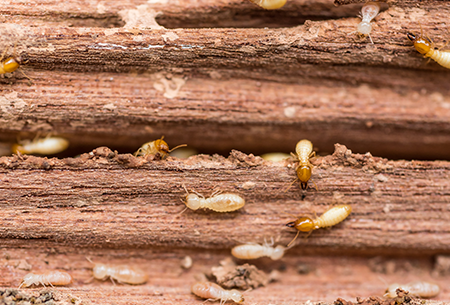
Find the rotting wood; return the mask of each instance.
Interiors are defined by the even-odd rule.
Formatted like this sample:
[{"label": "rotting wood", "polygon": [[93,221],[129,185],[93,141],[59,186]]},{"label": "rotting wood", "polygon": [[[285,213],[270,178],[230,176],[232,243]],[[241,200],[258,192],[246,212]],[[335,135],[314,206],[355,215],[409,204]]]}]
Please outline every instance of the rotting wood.
[{"label": "rotting wood", "polygon": [[[407,31],[419,31],[419,19],[425,32],[438,43],[442,43],[443,29],[439,26],[447,21],[446,16],[448,7],[430,6],[423,8],[393,7],[377,16],[371,36],[375,43],[374,45],[356,35],[356,27],[361,19],[355,18],[310,22],[294,28],[270,29],[158,29],[149,30],[126,28],[104,29],[100,28],[32,27],[4,25],[2,31],[8,42],[18,41],[17,47],[21,55],[28,60],[28,65],[34,68],[75,70],[82,71],[153,71],[176,67],[196,71],[209,67],[256,71],[263,68],[268,74],[317,77],[337,66],[345,65],[348,70],[360,65],[368,65],[387,69],[382,78],[397,76],[398,68],[405,69],[417,68],[430,71],[444,71],[446,69],[433,64],[426,65],[405,35]],[[304,70],[304,65],[317,65],[317,71]],[[445,72],[443,82],[448,78],[449,72]]]},{"label": "rotting wood", "polygon": [[[0,287],[18,287],[21,278],[31,270],[24,270],[24,266],[36,272],[56,269],[68,271],[75,280],[68,288],[47,289],[22,289],[25,294],[36,294],[38,290],[55,292],[58,299],[64,301],[68,297],[73,297],[88,304],[129,304],[129,298],[132,294],[135,304],[144,304],[147,297],[158,304],[168,304],[175,302],[179,304],[201,304],[201,300],[190,294],[190,285],[194,283],[200,273],[211,273],[212,267],[218,266],[220,261],[230,257],[229,249],[225,251],[199,251],[195,249],[129,249],[114,249],[66,247],[49,242],[30,240],[19,247],[10,246],[1,250]],[[449,277],[429,277],[434,267],[431,259],[424,257],[357,257],[303,256],[290,252],[280,261],[263,259],[250,262],[267,273],[276,270],[281,274],[278,281],[246,293],[246,301],[250,303],[272,304],[280,300],[302,304],[307,301],[319,299],[329,304],[339,297],[354,301],[355,297],[382,296],[388,283],[401,282],[413,278],[435,282],[444,288],[438,297],[431,304],[437,301],[449,299],[449,291],[445,289]],[[114,285],[109,281],[92,280],[92,265],[85,257],[90,257],[93,261],[117,264],[132,264],[137,265],[149,274],[149,280],[146,284],[137,286],[123,285]],[[193,257],[193,267],[188,270],[181,269],[180,262],[184,255]]]},{"label": "rotting wood", "polygon": [[4,17],[2,21],[25,25],[56,24],[60,26],[87,27],[120,27],[124,25],[121,15],[126,10],[138,10],[151,9],[158,13],[156,19],[159,24],[167,28],[183,28],[242,27],[278,27],[298,25],[306,20],[334,19],[355,16],[360,5],[351,5],[344,7],[338,7],[328,0],[298,0],[290,1],[281,9],[273,11],[264,10],[246,0],[217,0],[213,2],[204,0],[195,1],[189,0],[183,0],[175,2],[163,1],[152,3],[138,0],[134,1],[104,1],[100,3],[95,3],[88,1],[73,1],[63,4],[57,1],[41,1],[37,6],[23,5],[14,1],[4,1],[0,11]]},{"label": "rotting wood", "polygon": [[[314,232],[308,240],[303,239],[279,262],[266,261],[264,265],[286,270],[280,282],[248,293],[247,303],[303,303],[309,300],[323,300],[330,303],[338,297],[352,300],[358,296],[380,295],[386,286],[377,274],[368,272],[369,258],[341,257],[328,260],[317,256],[324,253],[345,255],[362,254],[424,255],[449,253],[448,214],[449,162],[396,162],[365,156],[350,156],[343,151],[334,157],[317,158],[313,176],[320,189],[301,192],[296,184],[286,193],[280,192],[295,176],[291,162],[276,167],[233,151],[232,158],[200,156],[184,161],[171,158],[166,162],[146,160],[141,166],[132,156],[111,154],[102,147],[88,158],[55,160],[32,157],[0,159],[2,193],[0,197],[1,245],[0,286],[17,287],[21,277],[29,271],[18,269],[16,262],[26,258],[36,271],[59,267],[77,274],[73,287],[59,289],[62,300],[72,301],[71,295],[93,304],[145,304],[202,304],[188,291],[195,271],[204,271],[229,255],[230,246],[241,241],[261,242],[281,231],[281,243],[288,243],[295,234],[283,225],[292,218],[282,213],[323,212],[332,204],[344,202],[354,205],[354,214],[339,226]],[[91,32],[99,37],[89,37],[92,26],[122,26],[117,9],[133,9],[147,1],[51,2],[24,5],[15,1],[2,3],[2,21],[37,26],[33,28],[4,25],[3,41],[11,47],[19,40],[17,51],[29,60],[24,68],[36,81],[29,88],[15,78],[2,80],[2,85],[11,82],[1,108],[5,138],[13,140],[19,130],[32,133],[51,130],[68,132],[74,142],[95,144],[103,134],[116,135],[120,128],[122,144],[135,134],[136,147],[167,130],[180,138],[171,137],[169,144],[181,144],[186,133],[193,132],[193,138],[214,127],[218,135],[231,131],[224,125],[212,125],[213,116],[207,116],[203,126],[200,108],[189,109],[186,118],[197,115],[197,127],[180,127],[182,119],[169,106],[181,109],[183,94],[174,99],[160,97],[166,92],[146,91],[162,108],[145,96],[135,113],[123,102],[125,87],[136,100],[130,76],[100,71],[168,73],[187,80],[185,90],[199,88],[203,77],[223,76],[219,81],[207,81],[212,88],[223,82],[222,91],[238,82],[249,85],[248,79],[262,80],[262,88],[280,86],[284,92],[296,84],[291,100],[303,89],[308,89],[301,97],[308,108],[316,105],[305,98],[309,94],[325,106],[327,102],[312,94],[310,85],[330,86],[332,90],[341,85],[358,99],[354,86],[368,92],[364,100],[379,87],[386,89],[386,98],[413,99],[416,104],[432,99],[436,111],[413,107],[409,122],[404,115],[401,126],[424,132],[410,148],[420,151],[433,150],[445,141],[448,71],[433,63],[427,64],[406,38],[406,31],[419,31],[418,20],[438,44],[444,40],[442,25],[447,23],[448,3],[400,1],[377,18],[374,27],[375,46],[352,34],[360,20],[355,14],[359,5],[330,8],[330,0],[322,12],[318,1],[302,12],[288,12],[309,2],[290,0],[282,11],[266,13],[246,1],[179,0],[182,7],[170,14],[170,0],[158,20],[170,26],[194,25],[225,26],[241,12],[247,20],[236,26],[280,25],[276,18],[299,16],[298,24],[318,13],[320,18],[353,17],[336,21],[307,22],[305,26],[288,30],[236,30],[236,40],[224,38],[225,46],[205,45],[201,52],[184,50],[177,44],[199,42],[199,37],[191,39],[191,35],[204,35],[208,30],[149,30],[96,29]],[[225,102],[215,111],[232,126],[241,124],[248,133],[233,133],[239,142],[257,144],[250,136],[263,133],[291,141],[314,134],[326,124],[333,130],[344,117],[323,117],[304,125],[306,131],[285,133],[281,111],[272,116],[261,107],[256,107],[276,128],[263,128],[255,117],[237,114]],[[188,211],[176,216],[184,207],[180,200],[184,194],[180,182],[209,196],[215,186],[240,193],[249,198],[246,208],[231,215]],[[91,275],[86,256],[106,262],[127,263],[134,260],[150,273],[152,281],[142,287],[114,286],[108,282],[85,283]],[[67,92],[67,78],[74,78],[78,87],[86,77],[86,92],[95,88],[95,77],[120,79],[108,92],[104,83],[97,92],[107,93],[104,98],[87,95],[77,100],[94,112],[79,116],[75,93]],[[405,269],[385,265],[393,274],[381,276],[390,282],[408,282],[410,276],[426,280],[432,268],[416,269],[415,260],[402,257]],[[371,130],[353,137],[356,143],[374,134],[385,150],[395,145],[384,142],[389,138],[379,128],[377,135]],[[85,43],[122,44],[122,36],[128,50],[88,50]],[[382,112],[375,109],[379,98],[373,100],[376,122],[359,120],[354,129],[377,127],[383,120]],[[305,259],[318,268],[307,276],[296,274],[296,266]],[[164,42],[163,49],[135,55],[135,48],[147,44]],[[194,270],[182,273],[178,261],[187,254],[194,258]],[[292,101],[298,121],[314,116]],[[61,25],[71,27],[58,30],[63,37],[40,35],[40,30],[51,31]],[[205,91],[199,90],[191,105],[204,101]],[[66,106],[63,99],[56,103],[45,95],[57,98],[64,94],[69,100]],[[212,35],[225,36],[230,30],[211,30]],[[266,41],[265,33],[276,38],[264,46],[257,41]],[[138,75],[143,85],[153,86],[144,75]],[[87,141],[85,135],[97,127],[99,131]],[[166,121],[170,114],[178,118],[176,124]],[[226,102],[231,95],[215,92],[207,96],[223,95]],[[273,98],[279,102],[287,98],[284,93]],[[224,149],[235,148],[230,137]],[[154,113],[145,115],[145,103]],[[445,286],[449,277],[437,279]],[[385,131],[398,132],[391,124]],[[439,297],[449,300],[448,290]],[[386,101],[386,112],[394,111]],[[315,144],[324,136],[318,132]],[[370,167],[375,165],[388,166],[380,169]],[[205,20],[196,22],[204,12]],[[330,116],[340,112],[329,109]],[[80,37],[79,44],[69,41]],[[285,145],[291,151],[294,142]],[[286,24],[297,25],[291,18]],[[314,256],[304,258],[305,252]],[[56,90],[50,83],[58,83]],[[445,152],[445,144],[438,150]]]},{"label": "rotting wood", "polygon": [[[353,211],[349,218],[331,230],[320,230],[313,232],[314,238],[297,240],[304,253],[319,253],[330,250],[342,253],[395,253],[407,250],[417,254],[450,253],[450,238],[448,221],[450,184],[450,162],[423,162],[391,161],[366,155],[352,154],[345,146],[337,145],[334,155],[315,159],[313,178],[320,191],[311,189],[303,193],[296,184],[288,192],[282,192],[295,177],[293,163],[281,165],[264,162],[261,158],[234,151],[228,159],[217,156],[199,156],[184,160],[152,161],[127,155],[117,155],[104,147],[75,159],[45,159],[32,156],[1,157],[2,177],[1,205],[3,218],[0,237],[4,239],[48,239],[64,244],[76,244],[80,246],[123,246],[138,247],[171,246],[217,249],[230,248],[235,244],[234,240],[259,241],[268,236],[281,236],[281,242],[287,244],[296,233],[283,225],[292,220],[288,214],[320,214],[334,204],[351,204]],[[182,185],[208,196],[216,188],[226,192],[236,192],[247,200],[245,208],[233,213],[193,212],[189,210],[179,215],[184,206],[180,200],[185,194]]]},{"label": "rotting wood", "polygon": [[[304,84],[295,84],[243,79],[229,79],[218,71],[213,74],[215,79],[185,78],[184,74],[170,73],[159,73],[147,75],[105,73],[31,72],[27,71],[33,79],[33,85],[29,87],[27,79],[3,87],[3,95],[0,99],[0,141],[14,143],[18,136],[22,139],[32,139],[38,134],[44,136],[49,133],[62,135],[70,140],[71,150],[64,156],[72,156],[105,145],[122,153],[133,153],[144,143],[165,136],[171,147],[184,143],[203,152],[228,154],[232,148],[257,154],[273,151],[293,152],[296,142],[302,138],[309,138],[321,153],[332,153],[334,142],[344,143],[354,151],[398,158],[446,159],[450,150],[450,101],[448,90],[440,91],[433,79],[427,80],[428,90],[412,91],[407,82],[398,82],[382,88],[365,85],[356,86],[338,85],[328,82]],[[417,90],[426,84],[418,82]]]}]

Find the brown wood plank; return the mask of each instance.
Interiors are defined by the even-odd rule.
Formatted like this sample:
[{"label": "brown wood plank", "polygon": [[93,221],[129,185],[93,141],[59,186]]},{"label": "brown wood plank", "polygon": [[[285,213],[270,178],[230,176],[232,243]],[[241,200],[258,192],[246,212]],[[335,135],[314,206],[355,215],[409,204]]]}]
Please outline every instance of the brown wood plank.
[{"label": "brown wood plank", "polygon": [[[0,287],[18,287],[22,277],[30,271],[22,269],[24,265],[29,264],[33,272],[42,272],[55,269],[64,270],[72,275],[74,282],[67,288],[42,288],[23,289],[22,293],[35,294],[39,291],[53,291],[60,302],[67,302],[73,298],[84,304],[144,304],[150,301],[154,304],[200,304],[204,301],[190,294],[190,288],[198,274],[211,272],[211,267],[219,265],[219,261],[229,257],[229,251],[202,251],[175,248],[167,249],[109,249],[64,247],[58,244],[32,240],[18,248],[8,243],[8,249],[1,248]],[[315,300],[322,300],[321,304],[332,304],[338,297],[353,301],[357,297],[382,296],[387,284],[396,282],[405,283],[416,280],[423,280],[435,283],[441,286],[442,290],[438,297],[425,303],[431,305],[446,304],[450,296],[447,286],[449,277],[432,275],[435,267],[429,257],[360,257],[302,256],[288,252],[279,262],[266,259],[249,261],[268,273],[276,269],[280,274],[278,281],[270,283],[266,286],[245,293],[246,304],[271,304],[279,302],[302,304],[316,304]],[[148,272],[150,279],[146,284],[137,286],[114,284],[109,281],[92,280],[92,265],[85,258],[89,257],[95,262],[115,264],[133,264]],[[180,261],[186,254],[193,258],[193,268],[184,271],[180,266]],[[298,267],[305,272],[299,274]]]},{"label": "brown wood plank", "polygon": [[[266,237],[281,238],[281,243],[287,244],[294,236],[295,230],[283,226],[294,218],[288,214],[321,214],[334,204],[349,204],[354,209],[349,219],[330,230],[316,230],[309,239],[300,238],[298,242],[301,253],[323,253],[329,251],[340,253],[393,253],[414,251],[419,254],[450,253],[450,234],[448,222],[450,182],[449,162],[426,162],[390,161],[365,155],[354,155],[343,146],[338,146],[335,155],[316,159],[313,178],[319,190],[310,189],[303,193],[296,183],[288,192],[282,192],[295,177],[293,164],[274,164],[235,151],[229,158],[200,156],[184,160],[174,159],[150,162],[130,155],[118,155],[109,160],[107,150],[99,149],[96,153],[86,154],[77,159],[47,160],[31,156],[22,161],[16,157],[1,157],[0,162],[2,169],[2,190],[0,200],[2,208],[0,238],[49,239],[68,245],[125,246],[135,247],[176,246],[216,249],[230,248],[237,241],[261,241]],[[232,213],[196,212],[189,210],[178,216],[184,207],[180,200],[185,194],[182,184],[207,196],[215,189],[239,194],[248,201],[244,209]]]},{"label": "brown wood plank", "polygon": [[164,135],[171,147],[183,143],[202,152],[228,154],[232,148],[257,154],[274,151],[291,152],[300,138],[309,138],[321,153],[331,153],[335,142],[344,143],[357,152],[401,158],[446,159],[450,150],[450,100],[447,89],[440,91],[440,83],[429,79],[424,83],[417,82],[417,92],[408,87],[408,82],[402,78],[395,83],[381,88],[364,84],[357,86],[343,84],[337,85],[331,81],[296,83],[291,83],[242,79],[229,79],[226,71],[212,73],[213,78],[188,77],[182,73],[127,74],[109,73],[89,73],[29,71],[25,70],[33,79],[33,86],[29,85],[28,80],[5,79],[3,89],[4,95],[1,103],[0,140],[11,143],[17,142],[17,136],[23,139],[32,139],[39,133],[43,136],[49,133],[62,135],[70,140],[71,148],[65,156],[73,156],[104,145],[123,153],[133,152],[144,143]]}]

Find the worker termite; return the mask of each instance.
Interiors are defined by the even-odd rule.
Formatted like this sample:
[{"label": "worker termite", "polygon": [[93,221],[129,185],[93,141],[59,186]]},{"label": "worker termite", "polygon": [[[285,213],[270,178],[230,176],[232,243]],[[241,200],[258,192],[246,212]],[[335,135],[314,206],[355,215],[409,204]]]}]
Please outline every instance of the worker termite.
[{"label": "worker termite", "polygon": [[413,41],[415,49],[420,53],[424,55],[424,57],[428,57],[434,60],[439,64],[444,67],[450,69],[450,52],[446,51],[434,50],[435,46],[429,37],[425,38],[423,36],[423,32],[421,27],[421,35],[417,36],[411,33],[407,33],[407,38]]},{"label": "worker termite", "polygon": [[233,289],[231,290],[227,290],[214,283],[208,282],[197,282],[192,285],[191,289],[192,293],[202,298],[216,300],[220,300],[220,304],[223,304],[229,300],[231,300],[236,303],[240,303],[244,302],[244,298],[241,292],[237,290]]},{"label": "worker termite", "polygon": [[290,155],[285,153],[277,152],[273,153],[268,153],[261,155],[262,158],[267,161],[278,162],[284,161],[285,160],[290,159]]},{"label": "worker termite", "polygon": [[212,210],[216,212],[230,212],[235,211],[241,208],[245,205],[245,200],[237,194],[227,193],[223,193],[221,194],[217,192],[213,193],[210,198],[206,198],[199,194],[189,193],[187,189],[183,186],[187,192],[185,204],[189,209],[196,210],[203,208]]},{"label": "worker termite", "polygon": [[351,206],[347,205],[339,205],[333,207],[329,209],[319,217],[315,219],[305,216],[299,218],[295,221],[287,223],[286,226],[296,228],[298,231],[296,235],[292,241],[288,245],[288,247],[295,241],[298,236],[300,232],[308,232],[310,233],[314,230],[321,228],[330,227],[335,225],[341,222],[348,217],[352,210]]},{"label": "worker termite", "polygon": [[42,285],[45,287],[46,285],[55,286],[62,286],[70,284],[72,281],[71,275],[66,272],[60,271],[47,271],[46,273],[40,274],[29,273],[25,275],[19,287],[20,289],[23,285],[25,287],[29,287],[33,285]]},{"label": "worker termite", "polygon": [[296,154],[290,153],[294,158],[299,161],[299,163],[296,168],[297,177],[291,184],[295,182],[297,179],[300,181],[300,185],[303,190],[307,189],[308,182],[312,174],[312,169],[313,165],[309,161],[310,158],[315,157],[315,153],[313,150],[313,144],[309,140],[303,139],[297,143],[296,148]]},{"label": "worker termite", "polygon": [[95,279],[101,280],[105,280],[109,277],[111,280],[115,280],[121,283],[136,285],[143,284],[148,281],[148,274],[147,274],[139,268],[127,265],[111,265],[99,263],[94,263],[88,258],[89,263],[90,262],[94,264],[93,271],[93,275]]},{"label": "worker termite", "polygon": [[266,256],[273,260],[277,260],[282,258],[287,248],[283,246],[279,245],[273,248],[272,245],[264,244],[263,245],[250,243],[248,244],[239,245],[234,247],[231,252],[234,257],[241,259],[255,259]]},{"label": "worker termite", "polygon": [[163,135],[160,139],[143,144],[134,154],[134,156],[146,156],[152,154],[156,156],[158,156],[162,159],[165,159],[171,151],[181,147],[188,146],[185,144],[179,145],[171,149],[169,149],[169,147],[167,143],[163,140],[164,136]]},{"label": "worker termite", "polygon": [[389,286],[386,291],[385,297],[394,298],[397,296],[396,291],[399,288],[403,290],[407,291],[412,295],[424,298],[431,298],[436,296],[439,294],[440,290],[439,286],[435,284],[430,283],[421,281],[412,282],[404,285],[401,285],[396,283]]},{"label": "worker termite", "polygon": [[358,33],[365,36],[369,36],[370,39],[373,45],[373,41],[370,35],[372,28],[371,22],[378,14],[380,10],[380,4],[377,2],[368,2],[362,7],[360,16],[359,16],[362,20],[358,25],[357,29]]},{"label": "worker termite", "polygon": [[287,0],[250,0],[250,1],[263,8],[269,10],[277,9],[283,7],[285,4]]},{"label": "worker termite", "polygon": [[65,139],[60,137],[51,137],[49,136],[44,138],[37,138],[31,141],[27,140],[19,141],[19,144],[14,144],[12,147],[12,153],[31,154],[40,154],[45,155],[56,154],[65,150],[69,146],[69,142]]}]

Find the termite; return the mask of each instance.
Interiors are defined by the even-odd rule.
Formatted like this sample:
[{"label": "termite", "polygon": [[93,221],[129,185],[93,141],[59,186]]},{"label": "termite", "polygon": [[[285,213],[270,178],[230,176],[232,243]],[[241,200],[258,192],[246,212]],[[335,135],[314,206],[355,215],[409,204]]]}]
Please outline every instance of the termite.
[{"label": "termite", "polygon": [[46,273],[40,274],[29,273],[25,275],[19,287],[20,289],[23,285],[25,287],[29,287],[33,285],[42,285],[45,287],[46,285],[55,286],[62,286],[70,284],[72,281],[71,275],[66,272],[62,271],[47,271]]},{"label": "termite", "polygon": [[273,153],[267,153],[260,156],[266,161],[279,162],[286,160],[290,158],[290,155],[285,153],[277,152]]},{"label": "termite", "polygon": [[192,285],[191,289],[192,293],[202,298],[209,299],[220,300],[221,305],[229,300],[231,300],[236,303],[240,303],[244,302],[244,298],[241,292],[237,290],[233,289],[231,290],[227,290],[214,283],[208,282],[197,282]]},{"label": "termite", "polygon": [[275,247],[266,244],[262,245],[258,244],[245,244],[243,245],[239,245],[234,247],[231,252],[234,257],[241,259],[256,259],[262,257],[268,257],[273,260],[277,260],[282,258],[287,248],[283,246],[279,245]]},{"label": "termite", "polygon": [[12,153],[31,154],[40,154],[45,155],[56,154],[65,150],[69,146],[69,142],[65,139],[60,137],[51,137],[49,136],[41,139],[38,138],[31,141],[29,140],[19,141],[19,144],[14,144],[12,147]]},{"label": "termite", "polygon": [[208,209],[212,210],[216,212],[230,212],[235,211],[241,208],[245,205],[245,200],[237,194],[227,193],[222,193],[216,192],[211,195],[211,197],[207,198],[199,194],[189,193],[187,189],[183,186],[187,194],[185,203],[186,207],[193,210],[204,209]]},{"label": "termite", "polygon": [[371,22],[378,14],[380,10],[380,4],[377,2],[368,2],[362,7],[360,16],[359,16],[362,20],[359,24],[357,28],[357,31],[362,35],[367,36],[368,35],[373,45],[373,41],[370,35],[372,28]]},{"label": "termite", "polygon": [[311,232],[320,228],[330,227],[338,224],[348,217],[352,210],[351,206],[347,205],[339,205],[333,207],[329,209],[325,212],[319,217],[315,219],[305,216],[299,218],[295,221],[287,223],[286,226],[296,228],[298,231],[296,235],[292,241],[288,245],[288,247],[295,241],[298,236],[300,232]]},{"label": "termite", "polygon": [[446,51],[434,50],[435,46],[429,37],[425,38],[423,36],[423,32],[421,27],[421,35],[417,36],[411,33],[407,33],[407,38],[414,42],[414,46],[416,50],[420,53],[424,55],[424,57],[428,57],[434,60],[439,64],[444,67],[450,69],[450,52]]},{"label": "termite", "polygon": [[[94,263],[93,271],[93,275],[95,279],[101,280],[105,280],[109,277],[110,279],[118,281],[119,283],[123,283],[135,285],[144,284],[148,279],[148,274],[147,274],[139,268],[127,265],[111,265],[99,263]],[[92,263],[94,262],[87,259]]]},{"label": "termite", "polygon": [[250,1],[263,8],[269,10],[277,9],[283,7],[286,3],[287,0],[250,0]]},{"label": "termite", "polygon": [[[313,150],[313,144],[309,140],[303,139],[297,143],[296,148],[296,154],[290,153],[294,158],[300,162],[295,169],[297,174],[298,179],[300,181],[300,185],[303,190],[307,190],[308,182],[312,174],[312,169],[313,165],[309,161],[310,158],[315,157],[315,153]],[[291,183],[294,183],[297,179],[296,179]]]},{"label": "termite", "polygon": [[387,288],[385,296],[391,298],[395,298],[397,295],[396,290],[399,288],[403,290],[407,291],[412,295],[424,298],[430,298],[434,297],[438,295],[440,291],[440,289],[438,285],[426,282],[421,281],[412,282],[404,285],[396,284],[398,283],[392,284]]},{"label": "termite", "polygon": [[134,154],[134,156],[146,156],[152,154],[156,156],[158,156],[162,159],[164,159],[168,156],[170,152],[178,148],[183,147],[188,145],[185,144],[179,145],[171,149],[169,149],[169,147],[167,143],[163,140],[164,136],[163,135],[160,139],[143,144]]}]

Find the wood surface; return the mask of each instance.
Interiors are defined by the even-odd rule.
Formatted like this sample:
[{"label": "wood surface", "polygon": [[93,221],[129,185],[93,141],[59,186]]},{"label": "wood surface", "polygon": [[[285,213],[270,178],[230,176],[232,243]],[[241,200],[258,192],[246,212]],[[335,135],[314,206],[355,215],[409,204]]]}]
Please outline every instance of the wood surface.
[{"label": "wood surface", "polygon": [[[89,21],[88,13],[97,18],[91,2],[74,2],[65,6],[52,1],[28,7],[7,1],[2,9],[10,14],[9,23],[2,24],[3,48],[8,46],[27,60],[22,70],[33,79],[32,85],[19,71],[11,78],[4,78],[0,140],[12,143],[17,137],[32,138],[38,133],[62,134],[72,142],[70,156],[105,145],[121,152],[134,152],[142,143],[158,138],[163,134],[172,143],[186,143],[202,152],[228,154],[231,149],[258,154],[275,150],[290,152],[298,139],[309,138],[322,153],[332,153],[334,143],[343,143],[362,153],[369,151],[374,154],[396,159],[446,159],[450,148],[449,125],[449,71],[433,62],[427,63],[414,48],[406,36],[407,31],[419,32],[421,27],[441,47],[445,42],[448,7],[439,2],[405,6],[400,2],[384,10],[374,21],[372,35],[375,45],[357,36],[355,30],[360,20],[356,15],[360,6],[348,9],[348,19],[334,11],[334,4],[329,1],[313,2],[290,1],[283,10],[267,12],[246,1],[229,2],[223,1],[212,6],[202,1],[185,1],[154,4],[142,11],[183,12],[227,12],[232,15],[242,7],[253,12],[283,14],[292,6],[316,7],[317,13],[305,11],[305,16],[329,13],[324,21],[310,21],[287,28],[230,28],[164,29],[80,27],[84,24],[65,24],[62,20],[76,18]],[[141,2],[101,2],[103,14],[135,9]],[[273,20],[283,19],[280,15],[269,17]],[[347,11],[347,6],[340,6],[340,12]]]},{"label": "wood surface", "polygon": [[[0,193],[4,218],[0,236],[5,239],[42,239],[56,241],[62,244],[129,247],[173,246],[218,249],[231,248],[237,242],[261,242],[266,238],[281,238],[280,243],[287,244],[294,236],[295,230],[285,227],[286,223],[295,219],[292,215],[320,215],[334,204],[349,204],[354,208],[350,218],[331,230],[320,230],[313,233],[314,238],[298,240],[301,252],[314,254],[329,250],[341,253],[394,253],[414,250],[416,254],[450,253],[450,236],[448,231],[450,179],[450,162],[391,161],[366,155],[354,154],[344,146],[338,145],[333,155],[316,159],[312,180],[316,183],[318,190],[313,185],[306,191],[302,191],[297,183],[287,190],[295,177],[295,162],[273,163],[234,150],[228,159],[218,156],[194,156],[184,161],[175,158],[164,161],[149,161],[142,157],[135,157],[129,154],[119,155],[104,147],[76,158],[59,159],[45,159],[32,156],[1,157],[3,191]],[[182,200],[187,195],[182,185],[207,197],[216,189],[241,195],[247,202],[243,209],[232,213],[220,213],[188,210],[180,215],[184,207]]]},{"label": "wood surface", "polygon": [[[356,297],[381,296],[389,283],[425,280],[441,285],[441,295],[426,304],[449,304],[450,215],[450,106],[450,71],[420,56],[405,33],[424,31],[440,48],[448,41],[450,5],[445,1],[387,1],[372,24],[371,42],[355,33],[363,0],[289,0],[281,10],[266,11],[245,0],[238,0],[21,1],[5,0],[0,7],[0,49],[7,49],[7,56],[20,55],[24,62],[19,71],[0,77],[0,141],[6,155],[17,138],[30,139],[51,133],[70,139],[70,149],[54,158],[18,155],[0,157],[0,296],[5,288],[17,288],[24,274],[59,269],[71,273],[75,281],[70,287],[25,289],[22,298],[0,297],[0,304],[27,304],[29,294],[46,297],[52,293],[46,304],[202,304],[189,290],[199,273],[208,273],[224,259],[229,258],[232,245],[275,239],[276,244],[286,245],[297,233],[284,225],[300,214],[319,215],[335,204],[350,204],[354,210],[346,220],[332,228],[314,231],[309,238],[300,237],[280,262],[262,258],[252,263],[268,273],[276,269],[281,274],[276,282],[245,293],[246,304],[332,304],[338,297],[354,302]],[[295,177],[295,161],[267,162],[254,155],[275,151],[291,152],[301,138],[310,138],[320,156],[315,159],[311,187],[303,192],[297,182],[286,190]],[[247,202],[244,209],[231,213],[183,210],[184,187],[209,197],[216,189],[241,195]],[[148,283],[139,287],[92,280],[92,265],[86,257],[95,262],[138,265],[151,275]],[[184,143],[204,154],[184,160],[171,157],[164,161],[132,156],[139,146],[164,135],[171,148]],[[179,264],[187,254],[195,261],[192,269],[183,270]]]}]

